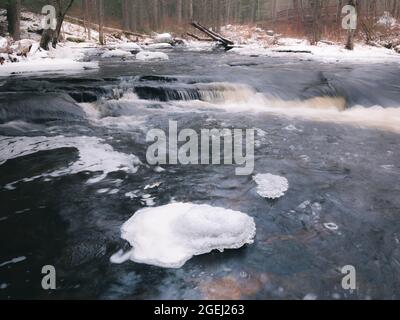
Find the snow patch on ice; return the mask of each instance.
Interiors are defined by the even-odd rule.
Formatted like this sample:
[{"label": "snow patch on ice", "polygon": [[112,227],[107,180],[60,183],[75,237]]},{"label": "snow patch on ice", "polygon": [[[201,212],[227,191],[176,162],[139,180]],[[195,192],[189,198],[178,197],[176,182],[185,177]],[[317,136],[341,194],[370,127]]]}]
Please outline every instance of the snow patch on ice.
[{"label": "snow patch on ice", "polygon": [[162,52],[156,52],[142,51],[137,54],[136,57],[137,60],[146,61],[147,61],[168,60],[170,60],[169,59],[168,55]]},{"label": "snow patch on ice", "polygon": [[277,199],[283,196],[288,191],[289,187],[289,183],[287,179],[283,177],[270,174],[257,174],[253,178],[257,185],[257,193],[262,197],[270,199]]},{"label": "snow patch on ice", "polygon": [[121,227],[121,237],[129,242],[133,246],[132,250],[126,253],[120,251],[111,257],[111,263],[122,263],[128,260],[136,262],[168,268],[180,268],[194,256],[208,253],[214,250],[237,249],[245,245],[254,243],[256,228],[253,218],[241,212],[205,205],[199,205],[188,203],[174,203],[156,208],[148,208],[140,210]]}]

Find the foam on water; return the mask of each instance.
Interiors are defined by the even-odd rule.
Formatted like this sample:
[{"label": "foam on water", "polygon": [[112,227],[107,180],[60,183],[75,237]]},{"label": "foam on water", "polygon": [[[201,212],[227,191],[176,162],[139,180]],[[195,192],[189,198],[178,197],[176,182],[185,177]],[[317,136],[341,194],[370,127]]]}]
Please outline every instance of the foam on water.
[{"label": "foam on water", "polygon": [[[101,175],[87,181],[90,183],[95,183],[105,178],[109,172],[124,171],[130,173],[136,173],[140,162],[138,158],[132,154],[130,155],[115,151],[110,145],[105,144],[103,140],[95,137],[66,137],[62,136],[50,137],[0,137],[0,166],[9,160],[43,151],[52,150],[63,148],[73,148],[79,150],[79,159],[66,167],[52,172],[48,172],[38,176],[23,179],[24,183],[40,178],[45,177],[49,178],[82,172],[101,172]],[[12,189],[14,184],[18,181],[8,185],[8,189]]]},{"label": "foam on water", "polygon": [[165,206],[140,210],[121,227],[121,237],[129,242],[133,246],[132,250],[125,253],[121,251],[111,257],[111,263],[122,263],[128,260],[167,268],[181,268],[192,256],[208,253],[214,250],[237,249],[247,244],[253,244],[256,231],[254,219],[241,212],[205,205],[199,205],[188,203],[173,203]]}]

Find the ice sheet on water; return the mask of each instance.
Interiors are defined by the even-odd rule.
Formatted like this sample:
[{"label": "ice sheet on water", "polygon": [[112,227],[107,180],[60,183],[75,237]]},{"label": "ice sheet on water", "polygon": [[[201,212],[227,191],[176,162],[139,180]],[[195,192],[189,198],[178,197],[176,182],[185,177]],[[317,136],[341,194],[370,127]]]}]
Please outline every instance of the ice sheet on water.
[{"label": "ice sheet on water", "polygon": [[45,177],[54,177],[82,172],[102,172],[101,176],[92,179],[87,182],[93,183],[101,180],[106,177],[108,173],[118,171],[124,171],[130,173],[136,173],[140,161],[134,154],[129,155],[115,151],[112,146],[104,143],[103,140],[95,137],[66,137],[62,136],[48,137],[0,137],[0,166],[8,160],[36,153],[40,151],[53,150],[63,148],[73,148],[79,150],[79,159],[66,167],[52,172],[48,172],[39,176],[24,179],[24,181],[31,181],[38,178]]},{"label": "ice sheet on water", "polygon": [[257,174],[253,178],[257,185],[257,193],[262,197],[272,199],[277,199],[281,197],[286,193],[289,188],[289,183],[287,179],[283,177],[270,174]]},{"label": "ice sheet on water", "polygon": [[245,245],[253,243],[256,231],[254,219],[244,213],[237,211],[205,205],[199,205],[188,203],[174,203],[164,206],[139,210],[121,227],[121,237],[129,242],[133,247],[131,251],[125,253],[121,251],[110,258],[112,263],[122,263],[128,260],[136,262],[168,268],[180,268],[190,259],[194,256],[208,253],[214,250],[237,249]]}]

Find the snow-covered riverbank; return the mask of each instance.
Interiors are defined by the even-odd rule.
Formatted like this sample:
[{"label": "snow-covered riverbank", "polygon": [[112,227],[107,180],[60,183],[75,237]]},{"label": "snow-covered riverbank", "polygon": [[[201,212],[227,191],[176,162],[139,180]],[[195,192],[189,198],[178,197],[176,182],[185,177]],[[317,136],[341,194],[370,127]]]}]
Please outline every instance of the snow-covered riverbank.
[{"label": "snow-covered riverbank", "polygon": [[[0,37],[0,76],[6,76],[20,74],[51,73],[74,73],[99,68],[98,61],[90,61],[85,53],[96,50],[95,56],[107,59],[137,60],[143,62],[169,59],[168,52],[176,42],[173,36],[169,33],[157,34],[143,38],[134,38],[123,34],[117,37],[111,34],[106,34],[106,46],[99,46],[97,42],[98,36],[97,31],[92,30],[90,37],[86,29],[79,25],[66,21],[63,26],[63,41],[49,51],[42,50],[39,46],[41,16],[30,12],[23,12],[21,27],[23,40],[15,42],[9,37]],[[238,44],[228,53],[254,57],[263,56],[272,58],[289,56],[296,59],[332,63],[350,62],[359,63],[373,63],[400,62],[400,56],[397,52],[398,48],[388,49],[384,47],[370,46],[359,43],[355,45],[354,51],[345,50],[342,44],[325,41],[312,46],[306,39],[287,38],[275,34],[270,30],[265,31],[259,28],[228,25],[222,29],[223,33]],[[218,47],[216,43],[179,39],[179,44],[189,51],[213,51]],[[6,24],[5,10],[0,12],[0,24]]]}]

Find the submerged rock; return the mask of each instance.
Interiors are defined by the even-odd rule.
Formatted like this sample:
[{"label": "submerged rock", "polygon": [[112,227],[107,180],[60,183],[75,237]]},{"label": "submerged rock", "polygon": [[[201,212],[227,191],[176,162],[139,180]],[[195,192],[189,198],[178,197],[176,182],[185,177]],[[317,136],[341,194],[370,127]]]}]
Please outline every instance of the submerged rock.
[{"label": "submerged rock", "polygon": [[38,122],[57,120],[71,121],[74,120],[85,120],[85,114],[82,109],[71,97],[66,94],[60,93],[40,93],[29,92],[16,94],[10,93],[2,93],[0,96],[0,123],[3,123],[16,120],[21,120],[33,122]]}]

